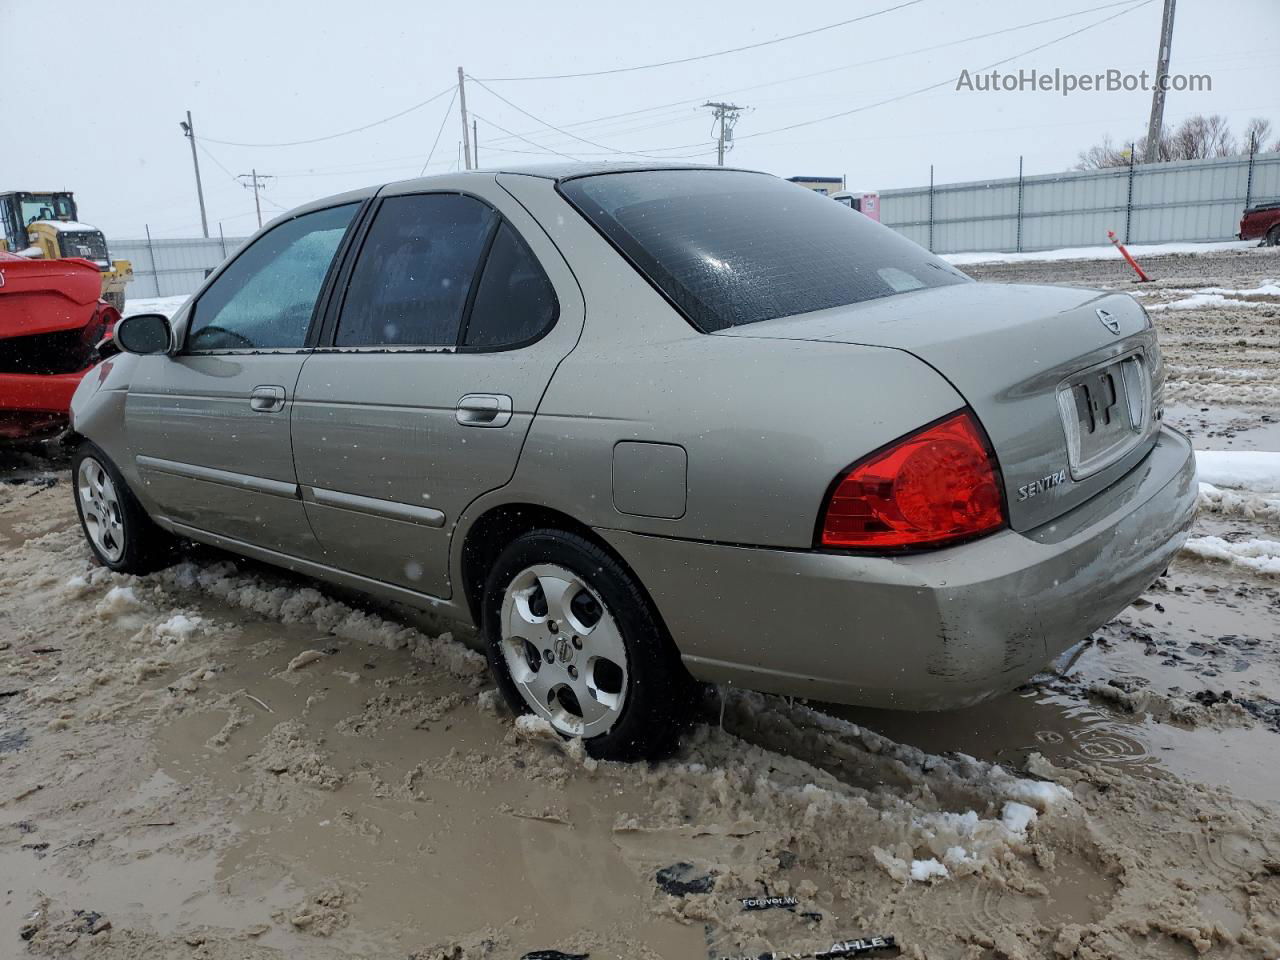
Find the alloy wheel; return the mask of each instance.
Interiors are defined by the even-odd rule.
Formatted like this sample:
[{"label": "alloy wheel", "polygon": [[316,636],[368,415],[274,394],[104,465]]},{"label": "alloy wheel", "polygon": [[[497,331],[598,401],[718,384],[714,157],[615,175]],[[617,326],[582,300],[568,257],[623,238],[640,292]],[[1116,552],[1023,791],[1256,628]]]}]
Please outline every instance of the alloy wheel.
[{"label": "alloy wheel", "polygon": [[80,503],[84,526],[89,539],[104,558],[113,563],[118,562],[122,558],[125,548],[125,535],[123,511],[118,492],[113,481],[101,463],[91,457],[86,457],[81,461],[77,474],[77,493]]},{"label": "alloy wheel", "polygon": [[628,676],[627,651],[619,627],[599,595],[580,576],[557,564],[541,564],[526,568],[512,579],[505,593],[501,612],[502,652],[511,680],[532,712],[548,721],[562,734],[590,738],[607,733],[619,719],[625,702]]}]

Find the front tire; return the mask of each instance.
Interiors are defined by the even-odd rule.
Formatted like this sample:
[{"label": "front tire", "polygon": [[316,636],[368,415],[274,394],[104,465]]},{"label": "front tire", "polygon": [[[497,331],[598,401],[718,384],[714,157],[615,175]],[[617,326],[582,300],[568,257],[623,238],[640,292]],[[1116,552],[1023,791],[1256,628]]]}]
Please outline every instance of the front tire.
[{"label": "front tire", "polygon": [[1280,223],[1270,229],[1266,235],[1265,246],[1280,247]]},{"label": "front tire", "polygon": [[488,574],[483,596],[482,625],[491,672],[513,712],[540,716],[564,737],[581,736],[590,755],[600,759],[628,761],[658,758],[671,750],[690,717],[694,687],[661,623],[635,577],[605,549],[580,536],[551,528],[524,533],[505,548]]},{"label": "front tire", "polygon": [[132,494],[117,468],[95,444],[85,440],[75,452],[72,462],[73,489],[77,511],[86,540],[96,558],[105,566],[117,572],[144,575],[172,562],[175,539],[152,521]]}]

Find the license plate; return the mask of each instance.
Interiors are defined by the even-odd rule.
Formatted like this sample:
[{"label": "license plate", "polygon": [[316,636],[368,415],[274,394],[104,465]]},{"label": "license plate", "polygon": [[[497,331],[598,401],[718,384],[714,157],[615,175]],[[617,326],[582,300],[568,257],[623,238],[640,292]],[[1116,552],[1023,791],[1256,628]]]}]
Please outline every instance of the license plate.
[{"label": "license plate", "polygon": [[1119,459],[1140,442],[1149,425],[1150,407],[1150,383],[1142,357],[1135,355],[1078,373],[1059,388],[1058,399],[1068,442],[1068,460],[1073,479],[1078,480],[1097,472]]}]

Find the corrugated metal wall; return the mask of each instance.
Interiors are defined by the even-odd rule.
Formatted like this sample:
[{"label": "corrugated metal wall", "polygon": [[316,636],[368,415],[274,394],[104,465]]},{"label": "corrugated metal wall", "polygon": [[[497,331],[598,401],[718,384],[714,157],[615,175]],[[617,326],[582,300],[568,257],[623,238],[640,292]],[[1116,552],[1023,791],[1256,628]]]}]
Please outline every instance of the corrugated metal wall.
[{"label": "corrugated metal wall", "polygon": [[195,292],[208,270],[217,266],[244,243],[247,238],[229,238],[202,239],[108,240],[112,258],[131,260],[134,271],[134,279],[127,288],[127,297],[131,299],[185,295]]},{"label": "corrugated metal wall", "polygon": [[881,195],[881,222],[936,252],[1039,250],[1105,244],[1109,229],[1127,243],[1233,240],[1247,197],[1251,203],[1280,199],[1280,153],[1243,156],[1023,177],[1003,179],[883,191]]}]

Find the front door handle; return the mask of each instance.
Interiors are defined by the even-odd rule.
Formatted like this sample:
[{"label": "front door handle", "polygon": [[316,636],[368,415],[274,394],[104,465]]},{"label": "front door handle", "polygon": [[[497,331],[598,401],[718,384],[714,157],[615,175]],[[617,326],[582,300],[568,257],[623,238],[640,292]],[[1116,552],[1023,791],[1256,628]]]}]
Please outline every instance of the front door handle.
[{"label": "front door handle", "polygon": [[465,426],[480,427],[502,427],[511,421],[513,406],[510,396],[493,394],[468,394],[459,400],[456,410],[456,418],[458,423]]},{"label": "front door handle", "polygon": [[261,385],[253,388],[250,395],[250,403],[251,409],[257,412],[278,412],[284,408],[285,398],[285,390],[283,386],[271,385]]}]

